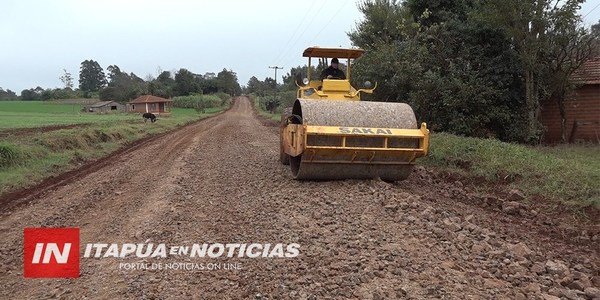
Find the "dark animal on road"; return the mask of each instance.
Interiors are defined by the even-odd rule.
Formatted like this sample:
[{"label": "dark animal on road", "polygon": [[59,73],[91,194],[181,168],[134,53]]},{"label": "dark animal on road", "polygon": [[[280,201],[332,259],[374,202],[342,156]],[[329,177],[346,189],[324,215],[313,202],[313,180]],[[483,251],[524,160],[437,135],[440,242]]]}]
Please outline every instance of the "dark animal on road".
[{"label": "dark animal on road", "polygon": [[143,114],[144,122],[148,121],[146,120],[151,120],[151,122],[155,122],[157,118],[156,117],[154,114],[150,113],[145,113]]}]

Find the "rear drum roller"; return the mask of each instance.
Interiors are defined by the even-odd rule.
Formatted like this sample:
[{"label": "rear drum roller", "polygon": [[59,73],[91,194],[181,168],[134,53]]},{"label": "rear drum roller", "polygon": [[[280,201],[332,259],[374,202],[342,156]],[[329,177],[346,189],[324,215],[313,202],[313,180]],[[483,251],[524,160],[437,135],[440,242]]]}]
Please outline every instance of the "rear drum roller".
[{"label": "rear drum roller", "polygon": [[287,124],[288,117],[291,115],[291,107],[284,109],[281,115],[280,126],[280,160],[281,164],[285,165],[289,165],[290,163],[290,156],[284,152],[283,143],[283,139],[282,132],[283,134],[283,129]]}]

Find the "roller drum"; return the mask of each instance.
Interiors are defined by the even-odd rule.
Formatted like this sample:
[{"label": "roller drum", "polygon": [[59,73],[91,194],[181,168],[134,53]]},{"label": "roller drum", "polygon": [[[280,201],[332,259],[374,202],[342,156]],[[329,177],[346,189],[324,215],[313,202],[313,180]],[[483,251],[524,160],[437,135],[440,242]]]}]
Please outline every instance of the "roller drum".
[{"label": "roller drum", "polygon": [[284,165],[289,165],[290,163],[290,156],[284,152],[283,145],[283,128],[285,125],[287,121],[288,116],[291,114],[292,108],[290,107],[283,109],[281,116],[280,123],[280,129],[279,127],[280,133],[280,162]]},{"label": "roller drum", "polygon": [[[354,101],[336,101],[297,99],[291,113],[301,117],[302,123],[311,126],[326,126],[349,127],[417,129],[417,122],[413,110],[409,105],[402,103]],[[299,156],[289,158],[293,176],[297,179],[312,180],[360,179],[380,178],[387,181],[397,181],[405,179],[409,176],[412,169],[412,164],[407,156],[403,161],[398,161],[398,157],[385,158],[373,163],[362,161],[349,163],[349,157],[309,157],[304,153]],[[340,137],[329,136],[311,136],[310,145],[330,145],[333,140]],[[418,141],[407,139],[395,140],[395,147],[418,148]],[[347,143],[351,142],[360,147],[370,147],[374,139],[361,139],[357,137],[351,139],[347,137]],[[319,159],[326,160],[329,163],[318,163]]]}]

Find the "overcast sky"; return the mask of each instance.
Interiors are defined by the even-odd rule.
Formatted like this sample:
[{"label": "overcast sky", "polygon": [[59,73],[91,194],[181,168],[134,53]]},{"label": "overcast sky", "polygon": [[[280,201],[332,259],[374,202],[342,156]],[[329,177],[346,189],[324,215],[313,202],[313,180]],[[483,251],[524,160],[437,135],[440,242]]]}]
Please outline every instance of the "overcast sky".
[{"label": "overcast sky", "polygon": [[[149,74],[156,77],[158,69],[171,70],[186,68],[194,73],[219,72],[225,67],[237,73],[240,84],[245,85],[251,76],[256,76],[261,80],[268,76],[273,77],[273,70],[267,67],[277,65],[285,68],[278,71],[278,80],[292,67],[306,63],[300,54],[304,48],[314,45],[325,47],[351,47],[347,34],[361,18],[355,0],[307,0],[303,1],[265,0],[240,1],[228,0],[206,1],[182,0],[3,0],[0,4],[1,17],[0,22],[0,87],[12,90],[19,94],[21,90],[38,86],[45,88],[63,87],[60,78],[63,68],[71,73],[77,87],[80,62],[86,59],[96,60],[104,69],[111,64],[118,65],[122,71],[133,72],[144,79]],[[581,9],[582,16],[588,13],[584,21],[589,25],[596,23],[600,18],[599,0],[588,0]]]}]

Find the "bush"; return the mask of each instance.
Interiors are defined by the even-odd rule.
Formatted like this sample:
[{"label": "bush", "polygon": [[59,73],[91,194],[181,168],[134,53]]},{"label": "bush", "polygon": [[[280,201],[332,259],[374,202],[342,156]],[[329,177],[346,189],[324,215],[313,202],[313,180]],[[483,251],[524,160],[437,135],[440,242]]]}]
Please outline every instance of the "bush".
[{"label": "bush", "polygon": [[215,95],[210,95],[194,94],[195,95],[173,97],[173,106],[181,108],[194,108],[198,110],[209,108],[215,108],[222,107],[229,100],[222,100],[219,96]]},{"label": "bush", "polygon": [[223,101],[225,101],[231,98],[231,96],[230,95],[223,92],[220,92],[213,94],[218,97]]},{"label": "bush", "polygon": [[295,90],[291,90],[289,91],[285,91],[280,93],[278,97],[279,99],[279,105],[281,109],[292,107],[294,103],[297,98],[297,91]]},{"label": "bush", "polygon": [[19,152],[16,146],[12,144],[5,143],[1,143],[0,146],[0,168],[10,166],[16,164],[18,160],[19,156]]}]

